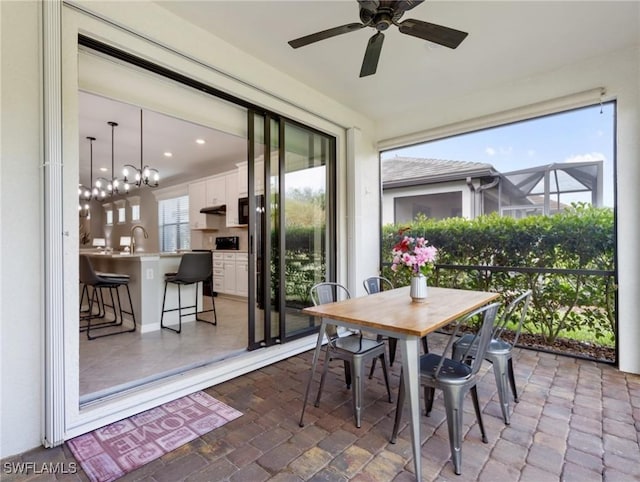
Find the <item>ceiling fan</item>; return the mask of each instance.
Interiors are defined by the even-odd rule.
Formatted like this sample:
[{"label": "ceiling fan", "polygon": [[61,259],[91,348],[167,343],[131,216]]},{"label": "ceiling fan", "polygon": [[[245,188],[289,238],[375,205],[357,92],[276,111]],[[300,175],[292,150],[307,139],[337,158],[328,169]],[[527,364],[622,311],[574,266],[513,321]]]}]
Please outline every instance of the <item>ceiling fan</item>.
[{"label": "ceiling fan", "polygon": [[374,28],[378,31],[369,40],[365,53],[360,73],[360,77],[370,76],[376,72],[384,38],[383,32],[393,25],[397,26],[401,33],[417,37],[450,48],[455,49],[466,37],[468,33],[447,27],[414,19],[408,19],[398,22],[404,13],[422,3],[425,0],[357,0],[359,5],[361,23],[352,23],[332,28],[298,38],[288,42],[291,47],[296,49],[315,42],[368,27]]}]

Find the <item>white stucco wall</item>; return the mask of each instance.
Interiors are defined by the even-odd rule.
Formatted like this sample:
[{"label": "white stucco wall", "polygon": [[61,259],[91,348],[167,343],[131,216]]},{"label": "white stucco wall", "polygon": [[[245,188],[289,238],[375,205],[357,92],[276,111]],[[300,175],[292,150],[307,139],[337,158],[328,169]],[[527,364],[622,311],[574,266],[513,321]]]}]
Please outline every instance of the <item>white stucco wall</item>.
[{"label": "white stucco wall", "polygon": [[0,2],[1,42],[1,65],[0,218],[0,457],[39,445],[42,420],[42,357],[43,307],[41,282],[44,276],[42,268],[41,191],[42,136],[41,95],[39,45],[40,41],[39,8],[38,2]]}]

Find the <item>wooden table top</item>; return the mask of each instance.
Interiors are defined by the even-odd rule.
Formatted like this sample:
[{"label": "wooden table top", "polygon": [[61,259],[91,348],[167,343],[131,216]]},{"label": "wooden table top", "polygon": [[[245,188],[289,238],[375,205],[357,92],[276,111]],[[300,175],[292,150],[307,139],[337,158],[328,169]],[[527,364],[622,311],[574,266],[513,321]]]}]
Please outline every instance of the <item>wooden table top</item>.
[{"label": "wooden table top", "polygon": [[409,294],[409,286],[357,298],[305,308],[302,312],[314,316],[344,321],[365,327],[376,328],[406,335],[424,336],[448,324],[454,320],[498,298],[498,293],[434,287],[428,287],[428,297],[426,303],[413,303]]}]

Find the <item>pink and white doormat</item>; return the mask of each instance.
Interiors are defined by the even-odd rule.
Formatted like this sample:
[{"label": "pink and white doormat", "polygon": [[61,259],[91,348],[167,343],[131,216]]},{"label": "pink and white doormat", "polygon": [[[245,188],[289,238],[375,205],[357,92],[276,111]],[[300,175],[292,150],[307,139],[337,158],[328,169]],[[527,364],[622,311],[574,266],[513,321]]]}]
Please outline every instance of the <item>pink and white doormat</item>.
[{"label": "pink and white doormat", "polygon": [[92,482],[105,482],[112,481],[126,474],[190,441],[239,417],[242,413],[206,394],[200,391],[109,425],[67,441],[69,448]]}]

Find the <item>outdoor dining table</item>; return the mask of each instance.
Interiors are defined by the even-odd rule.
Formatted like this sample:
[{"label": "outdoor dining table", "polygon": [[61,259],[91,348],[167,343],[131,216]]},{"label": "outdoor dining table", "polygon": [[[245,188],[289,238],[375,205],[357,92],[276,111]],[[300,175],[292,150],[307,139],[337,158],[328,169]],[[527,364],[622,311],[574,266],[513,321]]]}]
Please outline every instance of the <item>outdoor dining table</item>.
[{"label": "outdoor dining table", "polygon": [[[398,339],[402,354],[403,368],[403,381],[410,410],[412,446],[416,479],[421,479],[419,376],[419,350],[421,338],[499,297],[498,293],[434,287],[429,287],[427,301],[422,303],[413,302],[409,294],[409,286],[356,298],[304,308],[302,312],[322,319],[305,396],[305,407],[322,346],[327,324],[371,332]],[[303,412],[300,421],[302,425]]]}]

